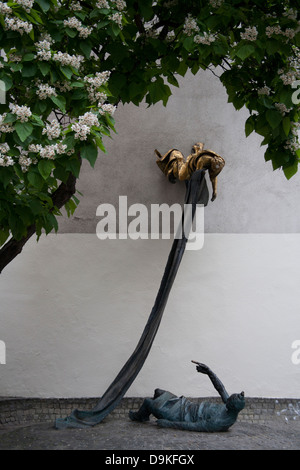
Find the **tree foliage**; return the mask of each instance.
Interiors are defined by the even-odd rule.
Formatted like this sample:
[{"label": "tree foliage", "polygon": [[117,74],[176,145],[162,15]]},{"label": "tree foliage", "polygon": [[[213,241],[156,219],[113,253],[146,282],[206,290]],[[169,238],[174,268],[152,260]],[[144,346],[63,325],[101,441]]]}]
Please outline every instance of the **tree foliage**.
[{"label": "tree foliage", "polygon": [[[299,56],[300,36],[298,0],[275,1],[271,0],[184,0],[142,0],[92,0],[88,1],[66,0],[18,0],[0,3],[0,82],[5,88],[5,101],[0,106],[0,245],[5,243],[10,235],[16,240],[24,240],[32,228],[40,235],[43,229],[46,233],[58,229],[57,217],[63,203],[69,214],[73,213],[79,201],[69,186],[70,179],[79,177],[82,159],[87,159],[93,167],[99,150],[104,151],[103,136],[109,136],[114,129],[113,112],[118,103],[133,103],[137,105],[143,100],[150,105],[162,101],[165,106],[171,93],[170,85],[178,86],[177,76],[184,76],[189,69],[194,75],[201,69],[209,69],[218,74],[227,91],[229,101],[238,110],[245,106],[250,111],[245,126],[246,137],[254,131],[262,136],[262,144],[266,146],[265,159],[271,161],[274,169],[282,168],[287,179],[296,174],[300,155],[298,137],[299,115]],[[67,197],[58,199],[56,194],[65,192]]]}]

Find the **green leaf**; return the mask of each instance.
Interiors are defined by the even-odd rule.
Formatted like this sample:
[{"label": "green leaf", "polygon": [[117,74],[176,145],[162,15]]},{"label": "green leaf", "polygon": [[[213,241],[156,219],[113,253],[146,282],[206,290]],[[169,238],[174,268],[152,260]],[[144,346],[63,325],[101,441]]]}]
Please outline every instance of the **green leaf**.
[{"label": "green leaf", "polygon": [[24,62],[31,61],[35,58],[35,55],[32,53],[28,53],[23,56],[23,60]]},{"label": "green leaf", "polygon": [[44,180],[40,174],[36,172],[35,168],[34,170],[29,170],[28,175],[28,181],[29,181],[31,185],[40,190],[42,187],[44,183]]},{"label": "green leaf", "polygon": [[31,77],[35,76],[37,69],[36,65],[33,63],[27,63],[29,64],[24,64],[22,71],[22,77]]},{"label": "green leaf", "polygon": [[89,41],[84,41],[80,42],[79,46],[81,50],[87,59],[89,58],[91,53],[92,47],[92,43]]},{"label": "green leaf", "polygon": [[74,88],[81,88],[85,86],[86,85],[82,82],[78,81],[76,82],[71,82],[71,84],[70,85]]},{"label": "green leaf", "polygon": [[32,133],[34,128],[33,127],[30,123],[26,122],[22,123],[18,121],[15,125],[15,129],[21,141],[24,142]]},{"label": "green leaf", "polygon": [[274,110],[268,110],[266,113],[266,118],[272,129],[274,129],[279,126],[279,125],[282,120],[282,116],[278,111]]},{"label": "green leaf", "polygon": [[29,204],[30,209],[34,216],[36,216],[42,213],[43,211],[43,206],[39,199],[32,199]]},{"label": "green leaf", "polygon": [[53,229],[54,229],[56,233],[58,230],[58,224],[56,219],[54,215],[50,212],[43,216],[43,224],[46,234],[50,233]]},{"label": "green leaf", "polygon": [[35,4],[36,3],[41,7],[42,11],[46,13],[50,8],[50,4],[49,1],[45,0],[35,0]]},{"label": "green leaf", "polygon": [[283,119],[282,124],[283,128],[286,136],[288,136],[290,132],[291,126],[291,122],[289,117],[287,116]]},{"label": "green leaf", "polygon": [[5,84],[5,91],[7,91],[13,86],[13,82],[9,76],[5,75],[1,77],[1,82],[2,80]]},{"label": "green leaf", "polygon": [[245,45],[238,49],[238,50],[235,55],[244,60],[254,53],[255,51],[255,50],[254,46],[250,45]]},{"label": "green leaf", "polygon": [[182,76],[184,76],[186,73],[188,69],[188,66],[185,61],[181,61],[179,67],[178,65],[177,73]]},{"label": "green leaf", "polygon": [[143,17],[144,17],[145,21],[149,21],[152,19],[153,15],[152,2],[147,1],[143,0],[143,2],[139,2],[139,7]]},{"label": "green leaf", "polygon": [[52,171],[55,167],[55,163],[50,160],[41,160],[38,164],[38,169],[42,177],[46,180],[50,175]]},{"label": "green leaf", "polygon": [[10,67],[13,72],[17,72],[21,70],[22,70],[23,66],[22,64],[21,64],[14,63],[10,65]]},{"label": "green leaf", "polygon": [[77,207],[77,206],[74,200],[70,199],[64,206],[67,212],[67,216],[70,217],[75,211]]},{"label": "green leaf", "polygon": [[97,146],[102,152],[107,153],[107,151],[103,144],[103,142],[100,136],[96,135],[98,136],[95,136],[95,141]]},{"label": "green leaf", "polygon": [[49,63],[42,61],[41,60],[38,64],[38,67],[43,75],[44,76],[46,76],[50,70],[51,67]]},{"label": "green leaf", "polygon": [[245,124],[245,134],[247,138],[252,132],[253,132],[255,127],[254,125],[253,116],[250,116],[247,120]]},{"label": "green leaf", "polygon": [[37,115],[36,114],[32,114],[31,118],[32,116],[32,118],[39,126],[44,127],[44,123],[41,118]]},{"label": "green leaf", "polygon": [[75,140],[74,135],[69,135],[64,139],[63,144],[66,145],[67,145],[67,151],[73,148],[74,148],[75,144]]},{"label": "green leaf", "polygon": [[188,37],[184,39],[183,46],[188,52],[192,51],[195,45],[194,38],[192,37]]},{"label": "green leaf", "polygon": [[174,86],[179,87],[179,84],[177,80],[174,75],[170,74],[169,74],[167,78],[167,80],[170,84]]},{"label": "green leaf", "polygon": [[1,227],[0,232],[0,246],[2,246],[5,242],[9,236],[9,232],[8,228],[4,228],[2,229]]},{"label": "green leaf", "polygon": [[3,121],[4,125],[6,123],[10,123],[15,122],[17,118],[16,117],[14,114],[10,113],[8,113],[5,117]]},{"label": "green leaf", "polygon": [[69,37],[73,38],[78,34],[77,30],[66,27],[66,30],[65,28],[66,33]]},{"label": "green leaf", "polygon": [[93,144],[84,144],[80,149],[80,153],[81,157],[87,159],[90,163],[92,167],[94,167],[98,154],[98,150],[96,146]]},{"label": "green leaf", "polygon": [[297,173],[298,169],[298,162],[296,159],[295,162],[291,165],[285,168],[283,168],[283,171],[285,175],[288,180]]},{"label": "green leaf", "polygon": [[70,80],[72,78],[73,74],[73,72],[71,68],[67,66],[61,66],[60,69],[62,73],[63,73],[66,78]]},{"label": "green leaf", "polygon": [[10,168],[1,168],[0,175],[0,182],[3,184],[4,188],[5,189],[12,180],[12,179],[14,175],[14,170],[13,170]]},{"label": "green leaf", "polygon": [[66,102],[64,97],[60,96],[51,96],[51,99],[54,104],[64,113],[66,113],[66,107],[65,109]]},{"label": "green leaf", "polygon": [[79,159],[75,157],[76,158],[70,158],[65,164],[65,169],[66,171],[70,171],[77,179],[79,176],[81,165],[81,163]]},{"label": "green leaf", "polygon": [[150,83],[148,89],[149,87],[149,92],[151,103],[149,103],[149,98],[147,102],[150,104],[152,103],[154,104],[159,101],[162,100],[165,106],[168,99],[171,94],[171,90],[168,86],[164,84],[163,80],[160,76],[156,81]]},{"label": "green leaf", "polygon": [[116,23],[112,23],[111,25],[112,31],[114,36],[117,37],[119,35],[120,31],[121,31],[119,27]]}]

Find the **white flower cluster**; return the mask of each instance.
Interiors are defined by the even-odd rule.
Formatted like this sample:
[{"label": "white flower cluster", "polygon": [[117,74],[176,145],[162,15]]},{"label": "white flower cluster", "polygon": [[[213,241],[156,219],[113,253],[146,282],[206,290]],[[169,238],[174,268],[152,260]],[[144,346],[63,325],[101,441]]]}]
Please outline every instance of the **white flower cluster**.
[{"label": "white flower cluster", "polygon": [[216,40],[216,37],[214,35],[204,32],[204,35],[196,35],[194,38],[194,42],[198,44],[202,44],[209,45]]},{"label": "white flower cluster", "polygon": [[109,71],[105,71],[103,72],[98,72],[93,76],[86,76],[84,77],[84,81],[87,85],[87,89],[89,94],[89,100],[93,103],[97,101],[103,101],[107,98],[105,94],[103,92],[99,92],[98,90],[102,85],[106,84],[110,76],[110,72]]},{"label": "white flower cluster", "polygon": [[123,11],[126,7],[126,2],[123,0],[113,0],[113,2],[118,10],[121,11]]},{"label": "white flower cluster", "polygon": [[292,136],[286,143],[285,148],[290,150],[293,152],[291,153],[296,153],[296,151],[300,149],[299,137],[300,123],[298,122],[293,122],[291,126],[291,130]]},{"label": "white flower cluster", "polygon": [[283,16],[287,17],[288,19],[295,20],[296,22],[297,18],[297,10],[292,8],[291,8],[287,10],[283,13]]},{"label": "white flower cluster", "polygon": [[169,41],[173,41],[175,38],[175,31],[171,31],[167,33],[167,35],[166,40]]},{"label": "white flower cluster", "polygon": [[178,4],[178,0],[170,0],[166,2],[164,2],[162,6],[165,8],[170,8],[170,7]]},{"label": "white flower cluster", "polygon": [[290,67],[294,69],[296,74],[297,78],[300,78],[300,48],[295,46],[294,48],[293,46],[294,55],[288,59],[289,61]]},{"label": "white flower cluster", "polygon": [[275,103],[275,106],[276,108],[283,116],[291,111],[291,109],[288,109],[286,105],[283,103]]},{"label": "white flower cluster", "polygon": [[27,13],[29,13],[34,4],[34,0],[13,0],[20,5],[25,9]]},{"label": "white flower cluster", "polygon": [[122,24],[122,13],[120,12],[116,12],[109,16],[109,19],[117,24],[120,29],[122,29],[123,25]]},{"label": "white flower cluster", "polygon": [[79,1],[72,1],[70,5],[70,9],[73,11],[78,11],[82,10],[82,7]]},{"label": "white flower cluster", "polygon": [[3,155],[3,153],[6,154],[10,149],[9,145],[6,143],[1,143],[0,146],[0,151]]},{"label": "white flower cluster", "polygon": [[280,75],[280,79],[283,81],[284,85],[292,85],[296,78],[295,72],[290,70],[291,71],[285,72],[282,69],[278,71],[279,75]]},{"label": "white flower cluster", "polygon": [[101,104],[101,109],[99,109],[99,114],[104,115],[106,113],[113,115],[117,107],[111,104]]},{"label": "white flower cluster", "polygon": [[71,55],[67,53],[63,53],[60,51],[56,52],[53,57],[54,60],[59,62],[63,65],[70,65],[77,69],[79,69],[81,65],[84,60],[84,57],[80,55]]},{"label": "white flower cluster", "polygon": [[41,84],[38,84],[38,89],[36,92],[36,93],[41,100],[47,99],[49,97],[53,96],[57,96],[57,94],[55,88],[47,84]]},{"label": "white flower cluster", "polygon": [[24,105],[21,106],[13,104],[10,104],[9,106],[13,114],[16,114],[17,118],[22,122],[27,122],[29,117],[31,117],[32,113],[29,107]]},{"label": "white flower cluster", "polygon": [[7,113],[2,113],[4,114],[0,115],[0,133],[9,133],[14,131],[14,129],[11,123],[3,123],[7,115]]},{"label": "white flower cluster", "polygon": [[253,27],[249,27],[245,29],[245,32],[241,33],[241,38],[245,40],[251,41],[255,41],[257,39],[258,33],[258,32],[255,26]]},{"label": "white flower cluster", "polygon": [[97,4],[96,2],[96,7],[100,9],[109,9],[109,5],[107,1],[108,0],[98,0]]},{"label": "white flower cluster", "polygon": [[210,0],[209,2],[212,7],[217,8],[221,6],[223,4],[224,0]]},{"label": "white flower cluster", "polygon": [[10,149],[7,143],[4,143],[0,144],[0,166],[5,167],[11,166],[14,165],[14,160],[9,156],[5,154],[10,150]]},{"label": "white flower cluster", "polygon": [[194,32],[198,32],[199,30],[199,28],[197,24],[196,19],[192,18],[191,14],[188,14],[188,15],[185,19],[183,30],[183,31],[187,36],[191,36]]},{"label": "white flower cluster", "polygon": [[271,89],[267,86],[265,86],[259,89],[258,89],[257,93],[258,91],[258,95],[270,95]]},{"label": "white flower cluster", "polygon": [[35,153],[39,153],[42,159],[43,158],[53,160],[57,154],[63,154],[66,152],[67,146],[61,142],[51,145],[46,145],[44,148],[42,145],[38,144],[37,145],[33,144],[29,145],[28,150],[30,152]]},{"label": "white flower cluster", "polygon": [[58,89],[62,92],[72,91],[70,90],[72,90],[72,88],[69,83],[68,81],[63,81],[65,82],[56,82],[55,84]]},{"label": "white flower cluster", "polygon": [[53,121],[51,123],[47,123],[45,128],[43,129],[42,134],[47,134],[47,136],[50,140],[57,139],[61,134],[61,127],[59,123],[55,120],[51,120]]},{"label": "white flower cluster", "polygon": [[22,153],[19,158],[18,161],[21,167],[21,169],[23,172],[27,172],[31,164],[35,164],[37,163],[37,159],[32,159],[29,157],[28,156],[28,152],[26,151],[22,151]]},{"label": "white flower cluster", "polygon": [[21,62],[22,60],[22,56],[14,53],[9,53],[9,61],[12,62]]},{"label": "white flower cluster", "polygon": [[12,9],[7,5],[7,3],[0,2],[0,13],[4,15],[5,14],[7,14],[12,13]]},{"label": "white flower cluster", "polygon": [[285,85],[292,85],[296,80],[300,79],[300,48],[296,47],[293,48],[294,54],[294,56],[288,58],[288,63],[289,69],[290,70],[286,71],[283,69],[278,70],[278,74],[280,75],[280,79],[282,80]]},{"label": "white flower cluster", "polygon": [[32,24],[26,21],[22,21],[21,19],[17,18],[12,18],[6,17],[4,18],[5,24],[5,29],[19,32],[22,36],[24,33],[29,33],[31,32],[33,28]]},{"label": "white flower cluster", "polygon": [[67,27],[74,29],[76,29],[79,33],[79,37],[86,38],[92,33],[93,28],[84,26],[83,25],[76,17],[72,17],[64,21],[64,26]]},{"label": "white flower cluster", "polygon": [[154,28],[154,25],[151,21],[150,24],[145,24],[144,27],[145,31],[145,35],[150,38],[157,38],[159,35],[159,33],[158,29]]},{"label": "white flower cluster", "polygon": [[298,30],[296,30],[289,28],[287,28],[284,32],[281,28],[280,25],[276,25],[272,26],[267,26],[265,32],[267,37],[272,37],[272,35],[282,35],[288,38],[289,39],[293,39],[297,31]]},{"label": "white flower cluster", "polygon": [[47,61],[51,59],[51,42],[45,39],[35,43],[37,50],[36,58],[37,58],[40,60],[45,60]]},{"label": "white flower cluster", "polygon": [[79,121],[78,122],[71,125],[71,129],[75,132],[75,139],[84,140],[86,140],[88,135],[90,134],[91,128],[92,126],[96,126],[98,127],[100,125],[97,117],[94,113],[90,112],[86,112],[85,114],[79,117]]}]

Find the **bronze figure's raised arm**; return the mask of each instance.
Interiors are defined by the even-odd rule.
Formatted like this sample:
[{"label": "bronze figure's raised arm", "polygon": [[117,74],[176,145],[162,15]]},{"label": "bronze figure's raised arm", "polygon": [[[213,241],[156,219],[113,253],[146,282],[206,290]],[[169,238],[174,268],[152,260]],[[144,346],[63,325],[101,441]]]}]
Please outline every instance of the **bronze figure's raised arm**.
[{"label": "bronze figure's raised arm", "polygon": [[144,422],[149,420],[151,413],[158,419],[157,424],[161,427],[202,432],[217,432],[226,431],[235,423],[239,413],[245,406],[244,392],[237,394],[229,395],[221,381],[212,371],[209,367],[204,364],[192,361],[197,364],[196,369],[199,372],[208,375],[212,383],[222,398],[223,404],[212,403],[208,402],[195,403],[182,396],[178,397],[167,391],[159,389],[155,390],[153,398],[146,398],[141,407],[137,412],[130,411],[129,416],[132,421]]},{"label": "bronze figure's raised arm", "polygon": [[217,196],[217,176],[222,170],[225,164],[225,159],[212,150],[204,149],[204,143],[196,143],[192,148],[191,154],[185,159],[182,153],[176,149],[169,150],[165,155],[161,155],[159,151],[155,149],[155,152],[158,158],[156,162],[159,167],[167,177],[171,183],[175,183],[177,179],[181,181],[189,180],[193,172],[197,170],[208,170],[209,175],[212,185],[212,196],[211,200],[214,201]]}]

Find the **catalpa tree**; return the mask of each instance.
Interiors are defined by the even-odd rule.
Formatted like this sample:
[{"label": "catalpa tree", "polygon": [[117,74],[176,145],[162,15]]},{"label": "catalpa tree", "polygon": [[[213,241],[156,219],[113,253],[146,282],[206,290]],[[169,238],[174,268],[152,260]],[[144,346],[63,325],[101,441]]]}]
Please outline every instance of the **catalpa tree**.
[{"label": "catalpa tree", "polygon": [[21,251],[24,244],[35,232],[38,236],[58,229],[57,219],[63,206],[71,215],[79,202],[76,195],[76,180],[79,176],[82,159],[87,159],[93,167],[99,151],[104,151],[103,136],[109,136],[114,129],[113,113],[118,103],[133,103],[138,106],[144,99],[149,105],[162,101],[165,106],[171,93],[170,85],[178,86],[177,75],[184,76],[188,69],[195,75],[200,69],[209,69],[220,78],[228,93],[228,100],[238,110],[245,106],[250,111],[245,126],[246,137],[254,131],[262,136],[266,160],[271,161],[274,169],[281,168],[288,179],[297,172],[300,154],[298,137],[300,72],[299,61],[300,34],[298,0],[275,1],[271,0],[184,0],[142,0],[94,0],[88,1],[66,0],[17,0],[13,2],[0,2],[0,83],[2,87],[0,111],[0,242],[0,271]]}]

